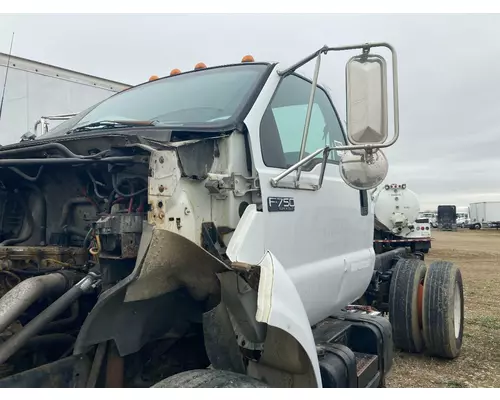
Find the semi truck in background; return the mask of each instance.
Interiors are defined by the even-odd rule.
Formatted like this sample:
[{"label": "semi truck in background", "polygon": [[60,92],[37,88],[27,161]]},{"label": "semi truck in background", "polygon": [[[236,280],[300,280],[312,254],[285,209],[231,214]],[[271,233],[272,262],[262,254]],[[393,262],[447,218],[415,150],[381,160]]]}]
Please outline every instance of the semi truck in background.
[{"label": "semi truck in background", "polygon": [[116,93],[130,87],[130,85],[101,78],[7,54],[0,53],[0,92],[6,84],[0,121],[0,145],[4,146],[10,144],[19,142],[22,136],[26,139],[31,139],[38,134],[42,134],[78,113],[98,103]]},{"label": "semi truck in background", "polygon": [[471,203],[469,207],[470,211],[470,219],[469,228],[472,229],[493,228],[500,229],[500,200],[495,202],[485,202]]},{"label": "semi truck in background", "polygon": [[432,228],[437,228],[437,214],[438,213],[429,211],[419,212],[419,219],[428,219],[430,224]]},{"label": "semi truck in background", "polygon": [[469,207],[467,206],[461,206],[457,207],[457,226],[461,228],[464,228],[469,227],[470,223],[470,214]]},{"label": "semi truck in background", "polygon": [[444,231],[457,231],[457,210],[455,205],[438,205],[437,215],[438,229]]},{"label": "semi truck in background", "polygon": [[406,184],[388,184],[381,186],[372,193],[372,199],[374,210],[375,225],[374,236],[374,246],[377,254],[396,247],[409,247],[414,252],[428,253],[431,247],[431,223],[429,218],[420,217],[419,213],[420,209],[420,204],[416,193],[407,188]]}]

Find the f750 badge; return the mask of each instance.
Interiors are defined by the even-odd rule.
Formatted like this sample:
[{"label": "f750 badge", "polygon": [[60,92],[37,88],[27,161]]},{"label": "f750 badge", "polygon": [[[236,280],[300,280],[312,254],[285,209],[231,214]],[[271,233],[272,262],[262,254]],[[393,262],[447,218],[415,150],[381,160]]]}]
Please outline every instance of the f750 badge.
[{"label": "f750 badge", "polygon": [[292,212],[295,210],[295,206],[294,199],[290,197],[268,197],[267,202],[268,208],[268,212]]}]

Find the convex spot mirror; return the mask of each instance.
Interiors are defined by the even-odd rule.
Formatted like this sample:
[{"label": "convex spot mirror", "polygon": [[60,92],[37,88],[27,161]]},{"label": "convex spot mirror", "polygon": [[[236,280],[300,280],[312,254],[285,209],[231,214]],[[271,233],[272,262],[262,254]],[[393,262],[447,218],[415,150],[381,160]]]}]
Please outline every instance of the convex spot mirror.
[{"label": "convex spot mirror", "polygon": [[362,150],[345,151],[341,158],[339,167],[342,179],[351,187],[357,190],[369,190],[375,188],[381,184],[387,176],[388,170],[388,162],[382,150],[378,149],[370,152]]},{"label": "convex spot mirror", "polygon": [[346,65],[347,129],[348,138],[351,143],[356,145],[369,144],[382,144],[387,140],[388,134],[387,84],[387,73],[386,62],[381,56],[370,54],[363,54],[351,58]]}]

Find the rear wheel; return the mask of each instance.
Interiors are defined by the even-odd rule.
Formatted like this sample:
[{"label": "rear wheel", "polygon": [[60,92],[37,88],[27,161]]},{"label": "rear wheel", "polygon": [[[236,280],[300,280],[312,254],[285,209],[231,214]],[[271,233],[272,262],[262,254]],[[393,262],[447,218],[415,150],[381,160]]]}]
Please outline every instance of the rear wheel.
[{"label": "rear wheel", "polygon": [[481,228],[481,224],[478,223],[474,225],[474,229],[480,230]]},{"label": "rear wheel", "polygon": [[421,328],[421,298],[423,291],[423,284],[426,271],[426,265],[422,260],[414,259],[400,259],[393,270],[390,286],[389,297],[389,319],[392,325],[394,345],[402,350],[415,353],[422,352],[424,344]]},{"label": "rear wheel", "polygon": [[254,378],[244,375],[228,371],[207,369],[200,370],[189,370],[169,377],[155,384],[152,388],[268,388],[269,386],[262,382]]},{"label": "rear wheel", "polygon": [[454,359],[460,354],[462,343],[464,320],[464,301],[462,277],[459,269],[450,262],[444,261],[438,261],[431,264],[425,278],[423,296],[423,308],[422,312],[423,322],[423,332],[427,349],[432,355],[445,358]]}]

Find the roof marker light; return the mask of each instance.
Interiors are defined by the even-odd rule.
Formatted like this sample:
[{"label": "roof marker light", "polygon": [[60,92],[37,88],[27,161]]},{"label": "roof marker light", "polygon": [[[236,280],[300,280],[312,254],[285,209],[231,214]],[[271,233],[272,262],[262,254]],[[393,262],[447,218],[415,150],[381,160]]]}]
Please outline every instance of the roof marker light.
[{"label": "roof marker light", "polygon": [[249,62],[253,62],[255,61],[253,56],[249,55],[247,55],[243,57],[241,61],[243,63]]}]

